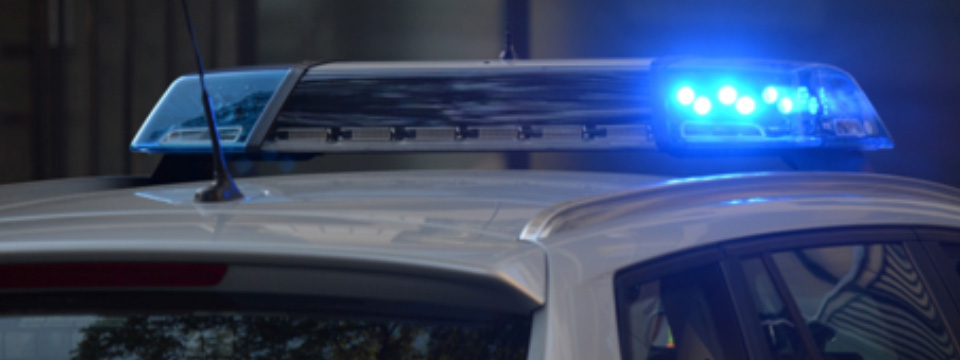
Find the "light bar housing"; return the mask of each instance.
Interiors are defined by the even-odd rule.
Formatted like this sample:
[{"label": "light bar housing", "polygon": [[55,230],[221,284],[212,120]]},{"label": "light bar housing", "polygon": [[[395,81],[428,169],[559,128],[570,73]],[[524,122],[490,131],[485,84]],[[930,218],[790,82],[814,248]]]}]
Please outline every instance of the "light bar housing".
[{"label": "light bar housing", "polygon": [[827,65],[751,60],[662,59],[655,62],[652,69],[659,98],[655,107],[658,142],[661,147],[693,149],[702,148],[801,148],[816,147],[870,150],[893,148],[893,142],[871,103],[851,76],[838,68]]},{"label": "light bar housing", "polygon": [[[227,71],[207,75],[218,116],[223,147],[227,152],[304,153],[424,151],[564,151],[624,149],[696,150],[718,148],[731,149],[832,148],[867,150],[892,148],[893,142],[866,96],[847,73],[826,65],[768,61],[668,58],[623,60],[350,63]],[[176,79],[152,112],[131,145],[133,151],[164,153],[210,152],[209,135],[203,125],[199,88],[195,74]],[[781,102],[791,102],[791,109],[784,111]]]}]

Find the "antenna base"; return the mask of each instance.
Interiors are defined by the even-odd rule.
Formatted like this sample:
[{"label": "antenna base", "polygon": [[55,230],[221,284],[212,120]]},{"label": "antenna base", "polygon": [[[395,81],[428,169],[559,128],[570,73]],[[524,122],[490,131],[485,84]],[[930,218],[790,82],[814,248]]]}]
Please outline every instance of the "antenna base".
[{"label": "antenna base", "polygon": [[219,202],[236,200],[241,199],[244,197],[237,187],[231,182],[229,183],[215,183],[208,187],[197,191],[195,195],[195,201],[200,202]]}]

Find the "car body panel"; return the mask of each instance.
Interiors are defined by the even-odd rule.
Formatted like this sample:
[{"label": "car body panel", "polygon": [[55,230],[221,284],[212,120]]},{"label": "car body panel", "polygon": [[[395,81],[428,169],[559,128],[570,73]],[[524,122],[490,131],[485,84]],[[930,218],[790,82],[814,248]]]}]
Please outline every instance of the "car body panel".
[{"label": "car body panel", "polygon": [[82,177],[9,184],[0,186],[0,207],[13,204],[23,204],[53,197],[72,196],[79,194],[148,185],[150,181],[148,177],[130,176],[117,176],[113,177]]},{"label": "car body panel", "polygon": [[[508,291],[522,299],[495,307],[534,312],[531,359],[620,358],[613,279],[618,270],[671,254],[753,236],[814,229],[871,226],[928,226],[957,228],[960,223],[960,190],[912,179],[873,174],[801,173],[755,173],[678,179],[650,176],[524,171],[410,171],[270,177],[239,181],[247,200],[218,204],[196,204],[191,198],[199,183],[127,189],[64,196],[0,205],[0,262],[217,260],[252,267],[275,264],[397,274],[412,278],[470,279],[469,283],[495,291]],[[241,280],[225,281],[224,289],[236,289]],[[296,286],[290,284],[277,286],[277,291],[294,291]],[[350,283],[350,277],[341,277],[329,284]]]},{"label": "car body panel", "polygon": [[[798,173],[794,174],[760,174],[682,179],[644,189],[646,195],[623,203],[628,207],[640,201],[647,202],[649,206],[627,209],[608,203],[600,204],[606,213],[619,213],[616,217],[553,234],[540,240],[547,250],[550,269],[549,295],[543,318],[549,325],[544,359],[620,358],[620,354],[613,278],[618,270],[678,252],[744,238],[787,232],[834,228],[903,226],[960,227],[960,192],[953,188],[918,180],[871,174]],[[780,181],[780,196],[770,196],[771,188],[765,185],[776,185]],[[697,186],[672,186],[693,183]],[[793,180],[795,187],[788,186]]]},{"label": "car body panel", "polygon": [[546,259],[538,245],[517,240],[517,235],[529,218],[552,204],[581,196],[597,195],[663,180],[659,177],[600,174],[570,174],[515,172],[434,172],[376,173],[294,176],[240,180],[240,187],[248,197],[242,201],[217,204],[194,204],[193,193],[204,184],[193,183],[52,196],[0,205],[0,260],[8,262],[62,261],[141,261],[202,260],[262,264],[296,264],[383,271],[403,271],[415,274],[445,273],[488,278],[507,284],[534,304],[542,304],[545,297]]}]

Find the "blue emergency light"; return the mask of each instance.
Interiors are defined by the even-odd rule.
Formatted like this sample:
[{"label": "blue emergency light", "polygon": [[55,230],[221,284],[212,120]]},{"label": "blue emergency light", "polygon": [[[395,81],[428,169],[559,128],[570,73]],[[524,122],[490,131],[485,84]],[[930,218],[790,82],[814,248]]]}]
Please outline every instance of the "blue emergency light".
[{"label": "blue emergency light", "polygon": [[850,75],[836,68],[827,65],[763,61],[683,59],[668,59],[655,62],[652,71],[657,80],[657,86],[667,89],[668,97],[658,105],[662,105],[658,121],[662,122],[661,143],[674,148],[727,147],[787,148],[796,147],[835,147],[868,150],[892,148],[893,143],[872,105]]},{"label": "blue emergency light", "polygon": [[[244,69],[208,74],[206,80],[215,106],[223,149],[228,152],[274,152],[303,153],[397,151],[529,151],[621,149],[656,149],[665,150],[821,148],[872,150],[893,148],[892,139],[864,93],[849,74],[828,65],[769,61],[671,58],[663,59],[568,61],[341,63],[283,68]],[[157,153],[210,152],[209,134],[205,126],[196,75],[187,75],[175,81],[156,105],[130,146],[133,151]]]}]

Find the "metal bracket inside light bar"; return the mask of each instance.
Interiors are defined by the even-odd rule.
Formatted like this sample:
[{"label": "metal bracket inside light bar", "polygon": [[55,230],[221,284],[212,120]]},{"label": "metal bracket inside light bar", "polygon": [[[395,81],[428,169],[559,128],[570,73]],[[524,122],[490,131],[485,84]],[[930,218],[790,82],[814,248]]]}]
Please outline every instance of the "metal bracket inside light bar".
[{"label": "metal bracket inside light bar", "polygon": [[648,125],[583,126],[559,125],[555,126],[516,127],[518,126],[443,128],[385,128],[278,128],[275,132],[275,139],[264,144],[264,151],[299,152],[321,148],[330,152],[349,152],[361,149],[365,151],[390,151],[399,149],[416,151],[446,147],[453,151],[526,150],[541,148],[556,149],[582,150],[620,148],[655,149],[653,136]]}]

